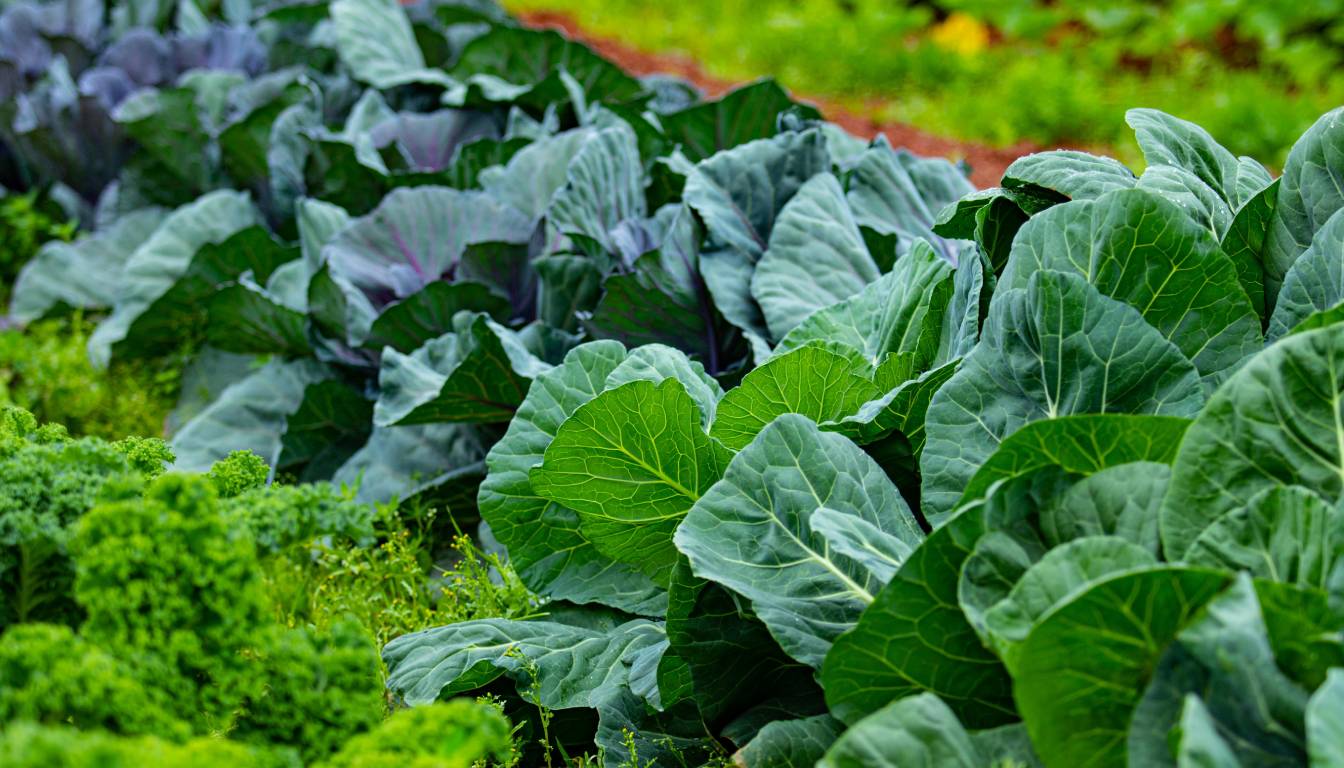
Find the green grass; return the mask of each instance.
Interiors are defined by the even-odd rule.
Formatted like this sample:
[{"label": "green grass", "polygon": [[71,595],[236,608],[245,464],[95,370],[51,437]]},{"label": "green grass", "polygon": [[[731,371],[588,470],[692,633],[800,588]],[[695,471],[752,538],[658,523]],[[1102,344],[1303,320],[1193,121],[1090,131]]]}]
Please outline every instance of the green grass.
[{"label": "green grass", "polygon": [[840,101],[878,118],[912,124],[937,134],[1001,146],[1024,140],[1048,147],[1064,144],[1114,149],[1125,160],[1135,160],[1136,150],[1122,116],[1127,107],[1153,106],[1203,125],[1234,151],[1280,166],[1292,142],[1322,113],[1344,101],[1344,80],[1267,60],[1259,69],[1232,69],[1204,47],[1187,45],[1131,63],[1138,37],[1077,30],[1046,43],[1044,36],[1011,38],[980,47],[974,24],[945,24],[940,31],[929,8],[898,3],[764,0],[752,3],[693,0],[659,5],[656,12],[637,0],[508,0],[511,11],[554,10],[572,15],[585,30],[647,50],[685,54],[702,63],[712,75],[735,80],[771,75],[796,92]]},{"label": "green grass", "polygon": [[0,405],[16,405],[32,412],[40,421],[62,423],[74,434],[117,439],[125,435],[162,435],[168,413],[175,403],[181,371],[171,363],[147,363],[138,361],[113,365],[109,371],[99,371],[90,364],[86,349],[94,324],[77,314],[64,318],[45,320],[25,328],[0,331]]}]

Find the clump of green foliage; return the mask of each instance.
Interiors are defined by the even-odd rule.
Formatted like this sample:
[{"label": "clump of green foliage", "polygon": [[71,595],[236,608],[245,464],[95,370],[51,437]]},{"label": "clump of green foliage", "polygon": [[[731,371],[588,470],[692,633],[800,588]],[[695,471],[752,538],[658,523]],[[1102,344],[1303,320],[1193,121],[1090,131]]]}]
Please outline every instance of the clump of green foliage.
[{"label": "clump of green foliage", "polygon": [[0,305],[7,302],[10,288],[19,270],[34,256],[43,243],[53,240],[69,241],[73,238],[78,224],[73,221],[63,221],[61,217],[48,210],[37,191],[33,190],[23,194],[10,194],[0,197]]},{"label": "clump of green foliage", "polygon": [[486,703],[459,699],[398,711],[378,727],[349,741],[338,753],[322,764],[322,768],[470,768],[491,761],[506,760],[513,752],[509,722],[496,706]]},{"label": "clump of green foliage", "polygon": [[180,367],[170,359],[132,365],[115,363],[106,371],[99,370],[90,363],[86,347],[94,325],[79,314],[32,323],[24,328],[0,329],[0,405],[13,405],[31,411],[40,421],[62,423],[74,434],[114,438],[130,434],[153,435],[162,433],[165,420],[174,403],[181,376]]},{"label": "clump of green foliage", "polygon": [[71,439],[59,426],[38,427],[34,416],[15,408],[0,409],[0,628],[17,622],[40,621],[74,624],[82,614],[72,595],[74,567],[67,550],[76,522],[101,499],[107,486],[134,485],[159,475],[173,456],[162,440],[133,438],[113,443],[94,438]]},{"label": "clump of green foliage", "polygon": [[0,735],[0,763],[10,768],[140,768],[144,766],[159,768],[299,768],[291,753],[258,748],[223,739],[203,737],[177,743],[150,736],[134,738],[119,738],[102,732],[77,730],[68,726],[44,726],[26,722],[10,723]]},{"label": "clump of green foliage", "polygon": [[[380,511],[354,501],[351,492],[328,485],[269,486],[266,464],[248,452],[235,452],[202,475],[163,473],[173,454],[160,439],[71,438],[59,425],[39,426],[33,415],[16,408],[0,409],[0,519],[4,630],[0,637],[0,722],[34,724],[14,729],[0,747],[27,762],[40,756],[52,765],[116,765],[135,750],[159,757],[159,766],[199,757],[207,767],[215,758],[204,744],[225,744],[216,751],[239,765],[313,764],[338,752],[354,736],[376,728],[388,712],[375,638],[418,630],[454,616],[522,615],[532,598],[503,562],[479,553],[465,536],[455,543],[462,560],[433,580],[424,534],[388,534],[402,520],[394,505]],[[384,765],[396,741],[425,745],[416,765],[464,765],[511,749],[507,719],[487,705],[480,718],[455,705],[442,712],[401,716],[382,736],[348,747],[344,765]],[[298,611],[280,607],[287,595],[284,575],[298,575],[301,587],[324,584]],[[68,725],[129,738],[78,736],[61,751],[54,744],[68,731],[38,727]],[[229,742],[188,741],[180,746],[128,737],[153,736],[178,742],[203,735],[227,736]],[[252,752],[232,742],[255,744]]]},{"label": "clump of green foliage", "polygon": [[132,661],[110,654],[63,625],[33,623],[13,625],[0,638],[0,721],[29,721],[50,724],[70,724],[85,730],[99,729],[128,734],[149,734],[178,739],[190,735],[190,727],[174,714],[165,690],[144,685]]}]

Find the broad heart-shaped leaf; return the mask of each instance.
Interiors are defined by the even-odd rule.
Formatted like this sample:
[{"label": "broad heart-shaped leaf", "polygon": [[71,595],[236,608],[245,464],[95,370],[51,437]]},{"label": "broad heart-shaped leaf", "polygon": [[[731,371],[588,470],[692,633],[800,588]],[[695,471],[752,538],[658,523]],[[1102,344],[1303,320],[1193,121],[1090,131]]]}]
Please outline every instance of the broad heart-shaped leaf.
[{"label": "broad heart-shaped leaf", "polygon": [[372,404],[361,393],[345,382],[332,379],[308,385],[298,409],[287,417],[280,456],[275,466],[278,471],[292,471],[298,473],[301,482],[327,480],[354,454],[366,445],[371,430]]},{"label": "broad heart-shaped leaf", "polygon": [[428,68],[406,13],[394,0],[334,0],[330,4],[330,14],[334,30],[336,49],[345,65],[356,79],[379,88],[388,88],[410,83],[427,83],[449,88],[457,83],[442,70]]},{"label": "broad heart-shaped leaf", "polygon": [[[190,275],[198,252],[204,245],[222,242],[240,231],[257,224],[260,219],[245,193],[217,190],[175,211],[166,218],[154,233],[135,250],[127,260],[118,281],[116,302],[113,312],[95,331],[89,343],[90,357],[96,365],[105,366],[109,363],[115,347],[128,339],[136,323],[156,302],[169,296],[180,280]],[[229,278],[248,268],[240,262]],[[180,341],[180,327],[168,336]],[[150,320],[166,320],[161,317]]]},{"label": "broad heart-shaped leaf", "polygon": [[747,143],[705,159],[689,171],[682,197],[697,213],[707,228],[707,246],[701,257],[702,270],[714,302],[727,319],[741,329],[765,338],[768,334],[761,311],[752,294],[751,281],[755,265],[767,248],[776,219],[784,206],[810,177],[829,169],[830,160],[823,135],[817,130],[790,132]]},{"label": "broad heart-shaped leaf", "polygon": [[473,87],[462,97],[468,101],[508,101],[535,108],[539,112],[550,104],[571,99],[560,73],[577,85],[588,101],[622,102],[637,98],[645,91],[640,82],[583,44],[569,39],[554,30],[541,30],[505,25],[496,25],[467,44],[451,70],[452,74]]},{"label": "broad heart-shaped leaf", "polygon": [[370,325],[363,346],[377,351],[389,346],[400,352],[408,353],[454,329],[453,318],[461,311],[482,312],[497,320],[506,321],[510,313],[507,301],[482,283],[463,281],[451,283],[439,281],[431,283],[410,296],[387,306]]},{"label": "broad heart-shaped leaf", "polygon": [[923,693],[896,700],[852,725],[830,748],[816,768],[902,768],[906,766],[945,766],[949,768],[983,768],[1000,756],[982,754],[955,714],[941,699],[930,693]]},{"label": "broad heart-shaped leaf", "polygon": [[1189,218],[1220,240],[1229,231],[1234,217],[1234,212],[1217,192],[1193,173],[1182,168],[1164,165],[1158,165],[1147,168],[1139,179],[1136,189],[1143,190],[1162,197],[1176,206]]},{"label": "broad heart-shaped leaf", "polygon": [[1239,768],[1242,764],[1234,750],[1219,733],[1216,725],[1200,698],[1194,694],[1186,694],[1178,723],[1172,730],[1171,738],[1178,739],[1174,749],[1177,768]]},{"label": "broad heart-shaped leaf", "polygon": [[240,82],[240,76],[201,72],[198,89],[185,84],[175,87],[159,89],[149,88],[138,90],[118,105],[111,117],[138,143],[141,153],[131,156],[145,175],[160,182],[145,191],[167,205],[180,202],[179,195],[190,197],[210,189],[218,177],[218,160],[211,141],[211,126],[207,125],[204,104],[209,99],[208,90],[226,91]]},{"label": "broad heart-shaped leaf", "polygon": [[540,138],[517,152],[505,165],[483,170],[478,177],[482,187],[497,199],[523,213],[532,221],[536,221],[547,211],[555,194],[566,182],[569,163],[581,150],[582,146],[594,136],[595,132],[588,128],[578,128],[555,135]]},{"label": "broad heart-shaped leaf", "polygon": [[1243,296],[1235,268],[1208,231],[1183,214],[1175,204],[1144,190],[1119,190],[1093,200],[1065,203],[1035,216],[1019,231],[998,289],[1025,288],[1033,273],[1043,269],[1079,273],[1103,294],[1125,302],[1139,310],[1145,321],[1178,347],[1206,379],[1214,381],[1262,346],[1258,316]]},{"label": "broad heart-shaped leaf", "polygon": [[143,208],[121,217],[108,228],[71,242],[50,241],[22,268],[13,286],[9,316],[22,324],[39,319],[57,308],[92,309],[111,307],[116,301],[116,287],[122,268],[131,255],[163,222],[166,213],[156,208]]},{"label": "broad heart-shaped leaf", "polygon": [[1285,164],[1279,187],[1277,200],[1264,248],[1265,281],[1267,309],[1274,310],[1282,279],[1298,258],[1310,245],[1316,233],[1335,212],[1344,207],[1344,191],[1339,180],[1344,176],[1344,106],[1325,114],[1295,143]]},{"label": "broad heart-shaped leaf", "polygon": [[659,656],[666,647],[666,636],[661,624],[636,619],[609,630],[597,630],[548,621],[519,621],[488,619],[457,623],[397,637],[383,649],[383,658],[388,667],[388,689],[409,705],[421,705],[477,689],[504,674],[525,690],[530,682],[527,666],[533,666],[538,687],[533,694],[537,704],[553,709],[594,708],[631,687],[632,665],[638,668],[641,658]]},{"label": "broad heart-shaped leaf", "polygon": [[486,460],[490,471],[481,487],[477,506],[497,539],[508,548],[510,560],[527,586],[538,594],[579,603],[597,602],[638,614],[661,614],[666,608],[666,595],[635,567],[619,563],[600,553],[580,532],[578,513],[539,496],[528,481],[531,468],[541,463],[546,449],[565,420],[604,389],[606,380],[627,356],[624,347],[615,341],[597,341],[572,349],[561,365],[537,376],[502,439],[493,446]]},{"label": "broad heart-shaped leaf", "polygon": [[644,189],[643,168],[634,132],[625,124],[619,123],[599,131],[582,148],[569,164],[565,184],[555,195],[548,211],[548,219],[555,228],[566,235],[582,235],[596,241],[610,254],[619,250],[612,239],[612,231],[622,221],[643,217],[647,211]]},{"label": "broad heart-shaped leaf", "polygon": [[[455,110],[447,109],[425,114],[410,112],[400,112],[375,126],[369,134],[375,147],[385,152],[384,158],[390,167],[405,169],[414,172],[438,172],[446,169],[459,158],[459,153],[466,145],[481,139],[497,139],[499,135],[499,121],[487,113],[468,110]],[[397,153],[395,157],[388,157],[393,152]]]},{"label": "broad heart-shaped leaf", "polygon": [[1106,468],[1079,480],[1039,511],[1038,525],[1043,541],[1051,547],[1083,537],[1100,536],[1115,536],[1138,545],[1156,557],[1161,553],[1158,525],[1160,511],[1170,478],[1170,468],[1168,464],[1151,461],[1136,461]]},{"label": "broad heart-shaped leaf", "polygon": [[759,261],[751,281],[751,293],[761,307],[772,337],[781,338],[806,317],[817,310],[853,296],[882,274],[868,252],[838,181],[832,174],[822,172],[805,182],[779,212],[770,235],[768,247]]},{"label": "broad heart-shaped leaf", "polygon": [[[654,765],[675,764],[702,765],[721,755],[723,747],[708,733],[694,701],[685,700],[666,706],[660,711],[642,695],[622,690],[619,695],[606,699],[598,710],[598,722],[593,741],[605,758],[618,764],[645,760]],[[652,658],[652,651],[641,654],[641,660]]]},{"label": "broad heart-shaped leaf", "polygon": [[656,249],[637,256],[630,273],[609,276],[602,285],[603,296],[591,315],[581,321],[589,334],[598,338],[613,338],[632,347],[652,342],[676,346],[717,374],[737,362],[743,354],[742,335],[728,323],[714,305],[701,270],[699,248],[702,234],[688,205],[665,206],[652,221],[654,226],[663,228]]},{"label": "broad heart-shaped leaf", "polygon": [[1263,167],[1247,158],[1240,160],[1222,146],[1200,126],[1154,109],[1132,109],[1126,112],[1126,122],[1135,132],[1137,141],[1149,166],[1171,166],[1190,172],[1218,194],[1230,208],[1236,209],[1247,203],[1247,190],[1260,190],[1273,180]]},{"label": "broad heart-shaped leaf", "polygon": [[807,418],[790,413],[776,419],[730,462],[724,476],[694,505],[675,534],[676,547],[689,558],[695,575],[724,585],[751,600],[755,612],[790,656],[818,668],[835,638],[856,621],[883,582],[861,562],[834,550],[823,532],[813,529],[811,519],[823,507],[831,511],[827,514],[854,517],[873,527],[873,533],[898,540],[904,547],[915,547],[923,537],[916,520],[881,468],[857,447],[841,436],[822,432]]},{"label": "broad heart-shaped leaf", "polygon": [[1072,150],[1055,150],[1028,155],[1017,159],[1006,169],[1002,181],[1003,187],[1047,190],[1074,200],[1094,199],[1108,192],[1132,187],[1138,182],[1132,172],[1114,159]]},{"label": "broad heart-shaped leaf", "polygon": [[732,454],[703,432],[701,412],[678,380],[670,378],[657,383],[641,379],[608,389],[575,410],[561,426],[545,452],[542,463],[530,471],[531,485],[540,496],[578,512],[580,531],[602,554],[640,569],[664,585],[678,556],[671,537],[684,516],[721,476]]},{"label": "broad heart-shaped leaf", "polygon": [[747,255],[753,265],[766,250],[777,218],[783,208],[810,178],[829,169],[829,158],[824,137],[819,131],[810,130],[799,133],[789,132],[767,139],[756,140],[719,153],[697,164],[687,177],[683,197],[705,223],[710,242],[716,247],[731,247]]},{"label": "broad heart-shaped leaf", "polygon": [[660,116],[660,121],[666,134],[693,163],[704,160],[718,153],[755,140],[768,138],[776,134],[779,114],[793,109],[803,119],[820,119],[820,114],[810,106],[796,104],[774,80],[763,80],[733,90],[716,101],[701,103],[670,114]]},{"label": "broad heart-shaped leaf", "polygon": [[332,377],[326,366],[312,360],[274,361],[225,389],[218,398],[179,430],[170,443],[176,457],[175,468],[181,471],[202,472],[234,450],[251,450],[273,466],[279,461],[287,418],[299,409],[308,386]]},{"label": "broad heart-shaped leaf", "polygon": [[[357,500],[365,503],[384,502],[395,499],[407,502],[424,494],[439,496],[441,491],[461,495],[458,489],[468,492],[468,503],[485,472],[486,439],[474,426],[463,424],[425,424],[412,426],[374,427],[366,443],[349,457],[333,474],[333,482],[358,487]],[[457,517],[461,511],[457,505],[450,505],[447,510]]]},{"label": "broad heart-shaped leaf", "polygon": [[1066,472],[1085,476],[1131,462],[1151,462],[1170,464],[1175,458],[1183,437],[1192,423],[1189,419],[1177,417],[1107,413],[1074,415],[1028,424],[1010,434],[978,469],[966,485],[957,506],[984,496],[998,481],[1031,473],[1044,467],[1055,466]]},{"label": "broad heart-shaped leaf", "polygon": [[532,236],[532,227],[524,215],[486,193],[462,191],[438,187],[419,187],[393,190],[370,215],[356,219],[325,245],[321,253],[334,274],[362,290],[377,309],[397,300],[407,298],[433,282],[451,278],[465,248],[472,243],[491,242],[526,243]]},{"label": "broad heart-shaped leaf", "polygon": [[[279,354],[293,356],[307,356],[313,353],[307,335],[306,295],[302,296],[304,303],[298,306],[289,305],[278,295],[244,275],[234,284],[222,289],[208,300],[209,319],[206,328],[206,343],[227,352],[250,354]],[[302,261],[296,259],[283,265],[272,275],[284,277],[295,269],[303,269]]]},{"label": "broad heart-shaped leaf", "polygon": [[1181,559],[1202,531],[1264,489],[1280,485],[1300,485],[1333,503],[1344,487],[1344,371],[1344,336],[1331,327],[1292,335],[1267,348],[1234,374],[1212,397],[1189,430],[1174,464],[1172,478],[1161,516],[1161,536],[1167,559]]},{"label": "broad heart-shaped leaf", "polygon": [[984,623],[989,642],[1011,672],[1018,666],[1018,649],[1038,620],[1057,607],[1110,574],[1157,564],[1154,555],[1141,547],[1116,536],[1091,536],[1073,540],[1051,549],[1025,571],[1012,588],[1010,593],[984,613]]},{"label": "broad heart-shaped leaf", "polygon": [[1278,198],[1279,180],[1275,180],[1252,196],[1235,212],[1231,226],[1222,239],[1221,247],[1237,269],[1238,277],[1254,308],[1264,321],[1270,314],[1266,306],[1265,281],[1265,246]]},{"label": "broad heart-shaped leaf", "polygon": [[529,381],[551,367],[539,354],[533,339],[494,323],[485,316],[463,313],[454,319],[454,331],[430,341],[408,356],[389,347],[384,350],[379,372],[380,394],[374,410],[374,423],[379,426],[406,425],[442,422],[504,422],[509,420],[526,395]]},{"label": "broad heart-shaped leaf", "polygon": [[926,416],[927,441],[921,457],[922,501],[926,518],[935,525],[946,518],[978,470],[1007,436],[1030,422],[1083,413],[1124,413],[1193,416],[1203,404],[1203,394],[1196,368],[1132,307],[1101,295],[1079,275],[1042,270],[1031,276],[1026,289],[999,290],[994,297],[982,340],[949,381],[934,395]]},{"label": "broad heart-shaped leaf", "polygon": [[[715,729],[721,724],[731,722],[761,706],[773,707],[784,697],[801,697],[815,699],[817,708],[802,714],[810,714],[824,710],[820,690],[813,679],[812,670],[787,656],[762,623],[753,615],[744,601],[724,586],[698,579],[692,574],[689,562],[683,555],[674,569],[669,585],[667,632],[672,651],[685,661],[690,673],[694,695],[704,721]],[[736,739],[725,731],[722,736]]]},{"label": "broad heart-shaped leaf", "polygon": [[920,160],[904,150],[894,151],[883,136],[861,154],[850,171],[846,195],[856,223],[882,234],[897,236],[899,253],[905,253],[916,239],[928,239],[949,262],[958,249],[933,233],[936,214],[946,206],[973,192],[974,188],[961,170],[944,159]]},{"label": "broad heart-shaped leaf", "polygon": [[1311,768],[1326,768],[1344,762],[1344,669],[1331,669],[1325,684],[1313,693],[1307,705],[1305,718],[1308,754]]},{"label": "broad heart-shaped leaf", "polygon": [[1037,754],[1045,765],[1126,766],[1124,745],[1131,715],[1157,660],[1178,633],[1228,582],[1228,575],[1214,571],[1170,566],[1135,570],[1112,575],[1046,615],[1037,623],[1019,650],[1014,677],[1014,697]]},{"label": "broad heart-shaped leaf", "polygon": [[1277,486],[1266,489],[1247,501],[1246,506],[1224,515],[1204,530],[1187,551],[1185,560],[1191,564],[1235,571],[1248,571],[1253,577],[1325,590],[1338,586],[1337,568],[1344,564],[1344,511],[1304,488],[1293,486]]},{"label": "broad heart-shaped leaf", "polygon": [[1344,301],[1344,204],[1318,230],[1310,245],[1287,272],[1273,313],[1270,318],[1267,336],[1271,341],[1285,336],[1313,314],[1330,309]]},{"label": "broad heart-shaped leaf", "polygon": [[854,413],[866,402],[879,396],[880,391],[872,379],[873,367],[855,351],[840,344],[826,345],[816,343],[800,347],[770,360],[746,375],[739,386],[729,391],[720,403],[710,434],[733,451],[741,450],[778,416],[787,413],[800,414],[818,423],[837,420]]},{"label": "broad heart-shaped leaf", "polygon": [[795,326],[776,346],[775,353],[780,354],[815,341],[837,342],[859,350],[872,365],[878,365],[887,354],[910,353],[916,355],[915,369],[921,371],[946,359],[947,351],[938,349],[942,330],[951,320],[948,310],[954,291],[954,269],[927,242],[920,240],[912,244],[908,253],[897,260],[891,271],[851,297],[814,312]]},{"label": "broad heart-shaped leaf", "polygon": [[827,654],[820,678],[831,713],[851,726],[894,700],[929,691],[944,699],[968,726],[977,728],[1001,725],[1015,720],[1009,677],[997,658],[987,651],[958,605],[957,586],[961,566],[985,531],[984,506],[977,504],[952,518],[917,547],[864,613],[853,630],[841,636]]},{"label": "broad heart-shaped leaf", "polygon": [[751,768],[788,768],[792,766],[814,766],[842,731],[842,725],[829,715],[817,715],[812,717],[787,720],[776,720],[765,725],[754,738],[733,755],[734,764]]},{"label": "broad heart-shaped leaf", "polygon": [[1177,766],[1171,756],[1171,741],[1167,734],[1178,724],[1188,695],[1197,694],[1206,707],[1207,718],[1245,765],[1288,768],[1305,764],[1304,722],[1308,693],[1280,670],[1269,638],[1268,619],[1261,607],[1251,579],[1242,573],[1224,593],[1212,599],[1188,625],[1181,629],[1152,672],[1152,681],[1132,714],[1126,716],[1128,735],[1124,748],[1114,750],[1113,765]]}]

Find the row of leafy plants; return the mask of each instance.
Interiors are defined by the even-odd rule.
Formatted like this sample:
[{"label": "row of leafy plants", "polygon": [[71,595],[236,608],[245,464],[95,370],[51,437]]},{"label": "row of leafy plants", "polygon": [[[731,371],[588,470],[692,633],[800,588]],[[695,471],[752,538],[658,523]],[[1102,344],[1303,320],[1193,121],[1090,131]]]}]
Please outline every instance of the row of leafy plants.
[{"label": "row of leafy plants", "polygon": [[[1140,176],[1111,159],[1064,151],[1022,157],[994,190],[974,192],[960,167],[849,137],[765,82],[705,104],[682,82],[637,79],[557,34],[520,29],[489,7],[338,0],[275,6],[228,33],[263,47],[256,72],[228,62],[130,93],[107,114],[125,161],[87,203],[85,238],[46,246],[20,275],[10,315],[24,323],[70,307],[108,313],[89,340],[95,362],[188,359],[170,447],[180,470],[205,470],[241,448],[265,458],[214,474],[358,483],[359,499],[445,507],[459,526],[481,518],[477,539],[545,608],[398,621],[382,654],[394,701],[418,707],[458,695],[497,695],[527,732],[527,761],[550,763],[596,752],[614,764],[697,765],[732,757],[743,764],[1328,765],[1340,746],[1339,500],[1344,463],[1339,371],[1344,113],[1330,112],[1298,141],[1279,180],[1253,159],[1233,156],[1200,128],[1151,109],[1128,113],[1148,166]],[[230,485],[170,475],[127,504],[83,515],[69,543],[68,625],[95,649],[141,648],[179,714],[144,730],[172,738],[214,729],[279,745],[308,742],[267,731],[305,716],[256,717],[259,673],[233,669],[266,645],[253,619],[177,616],[127,625],[125,569],[97,563],[172,536],[178,522],[206,527],[191,542],[229,547],[233,527],[262,543],[281,534],[201,513]],[[220,578],[223,608],[253,611],[245,580]],[[58,65],[15,98],[20,108],[63,86]],[[8,127],[16,157],[31,158],[19,135],[63,127],[15,119]],[[23,523],[35,500],[25,497],[0,518]],[[303,527],[303,515],[282,504],[277,525]],[[204,610],[212,601],[149,601]]]}]

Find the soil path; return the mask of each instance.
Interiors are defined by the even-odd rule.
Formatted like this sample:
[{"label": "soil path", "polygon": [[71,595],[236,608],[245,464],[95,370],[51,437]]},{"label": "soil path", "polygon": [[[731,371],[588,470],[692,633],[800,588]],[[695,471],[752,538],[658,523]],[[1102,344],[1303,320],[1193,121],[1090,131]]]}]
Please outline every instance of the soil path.
[{"label": "soil path", "polygon": [[[846,109],[832,101],[809,94],[795,94],[795,98],[815,104],[830,121],[837,123],[856,136],[868,138],[884,133],[894,146],[904,147],[917,154],[963,159],[971,165],[973,183],[982,188],[996,185],[1006,167],[1017,157],[1042,149],[1027,142],[1004,148],[995,148],[933,135],[907,124],[880,122]],[[678,75],[694,83],[713,98],[740,84],[709,75],[698,63],[686,57],[670,54],[655,54],[639,50],[620,41],[586,33],[568,14],[546,11],[518,13],[524,23],[533,27],[557,29],[573,39],[583,42],[636,75],[667,73]]]}]

